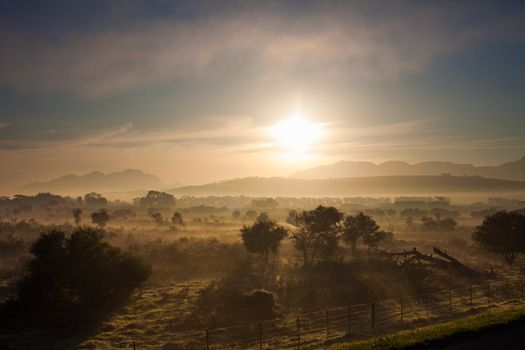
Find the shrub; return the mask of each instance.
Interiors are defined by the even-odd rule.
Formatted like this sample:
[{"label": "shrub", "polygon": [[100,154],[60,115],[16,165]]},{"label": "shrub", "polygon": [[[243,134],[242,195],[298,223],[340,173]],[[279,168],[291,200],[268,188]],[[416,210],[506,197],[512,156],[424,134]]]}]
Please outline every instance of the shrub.
[{"label": "shrub", "polygon": [[117,306],[130,295],[133,290],[150,276],[150,268],[139,258],[123,252],[102,241],[103,231],[85,228],[75,230],[68,239],[63,231],[53,230],[42,234],[32,246],[30,251],[33,257],[28,266],[29,274],[18,284],[18,304],[26,315],[37,321],[62,325],[74,323],[79,324],[91,321]]}]

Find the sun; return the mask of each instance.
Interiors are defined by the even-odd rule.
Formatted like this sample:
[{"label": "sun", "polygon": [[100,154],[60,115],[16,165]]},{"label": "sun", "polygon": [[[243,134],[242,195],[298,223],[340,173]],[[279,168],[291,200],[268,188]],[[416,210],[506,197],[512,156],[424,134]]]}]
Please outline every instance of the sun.
[{"label": "sun", "polygon": [[279,145],[286,150],[300,153],[306,151],[317,142],[321,139],[323,134],[321,125],[311,122],[300,114],[296,113],[288,118],[276,124],[271,127],[271,134]]}]

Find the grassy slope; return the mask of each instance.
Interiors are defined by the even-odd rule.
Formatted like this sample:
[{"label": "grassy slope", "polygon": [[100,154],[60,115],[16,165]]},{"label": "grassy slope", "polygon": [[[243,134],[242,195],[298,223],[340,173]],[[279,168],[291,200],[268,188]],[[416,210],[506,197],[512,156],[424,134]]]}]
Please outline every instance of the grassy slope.
[{"label": "grassy slope", "polygon": [[475,315],[452,321],[405,331],[382,337],[359,341],[340,344],[330,347],[330,350],[344,350],[373,349],[377,350],[384,349],[401,349],[409,347],[422,346],[437,342],[445,341],[454,337],[473,332],[477,332],[486,329],[505,324],[525,318],[525,305],[519,305],[496,310],[487,311],[480,314]]}]

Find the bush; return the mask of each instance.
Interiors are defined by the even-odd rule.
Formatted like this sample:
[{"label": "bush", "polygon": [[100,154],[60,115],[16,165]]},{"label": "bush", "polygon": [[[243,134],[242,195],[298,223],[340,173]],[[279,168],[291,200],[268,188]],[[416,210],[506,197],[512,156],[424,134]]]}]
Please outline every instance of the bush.
[{"label": "bush", "polygon": [[38,240],[30,247],[33,257],[28,266],[28,275],[18,284],[18,298],[16,302],[25,315],[38,322],[53,325],[82,324],[96,319],[106,311],[112,310],[128,297],[134,289],[149,277],[150,269],[141,259],[123,252],[102,241],[103,231],[85,228],[75,230],[68,239],[63,231],[53,230],[42,234]]}]

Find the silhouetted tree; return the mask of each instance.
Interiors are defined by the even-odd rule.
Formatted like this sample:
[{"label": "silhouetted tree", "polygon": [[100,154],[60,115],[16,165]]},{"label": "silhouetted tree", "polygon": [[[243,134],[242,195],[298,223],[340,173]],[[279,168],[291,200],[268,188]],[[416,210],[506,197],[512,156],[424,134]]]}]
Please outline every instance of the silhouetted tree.
[{"label": "silhouetted tree", "polygon": [[78,227],[79,226],[81,222],[81,218],[82,210],[79,208],[73,208],[72,210],[72,214],[74,218],[75,223]]},{"label": "silhouetted tree", "polygon": [[157,212],[154,212],[150,214],[151,218],[153,218],[153,219],[157,225],[163,225],[164,223],[164,221],[161,213]]},{"label": "silhouetted tree", "polygon": [[139,206],[146,207],[169,208],[173,208],[175,205],[175,197],[172,195],[164,192],[154,191],[149,191],[145,197],[139,198],[134,200]]},{"label": "silhouetted tree", "polygon": [[287,230],[282,226],[277,224],[275,220],[271,220],[266,213],[261,213],[256,219],[255,223],[251,226],[243,226],[240,231],[243,242],[246,248],[249,252],[256,253],[264,256],[265,266],[266,266],[270,251],[275,256],[278,252],[281,241],[287,236]]},{"label": "silhouetted tree", "polygon": [[383,235],[379,234],[380,229],[376,222],[371,217],[361,213],[354,216],[347,216],[344,221],[343,226],[343,240],[347,243],[351,245],[353,253],[355,252],[358,241],[362,240],[363,244],[367,246],[368,250],[376,245]]},{"label": "silhouetted tree", "polygon": [[171,222],[172,226],[176,228],[179,227],[185,227],[185,224],[183,220],[182,215],[180,212],[175,212],[171,218]]},{"label": "silhouetted tree", "polygon": [[376,248],[379,245],[384,242],[392,239],[394,233],[381,230],[377,230],[377,231],[372,232],[363,236],[362,239],[363,244],[367,247],[367,248],[368,254],[372,248]]},{"label": "silhouetted tree", "polygon": [[421,219],[422,222],[421,229],[425,231],[450,231],[454,230],[457,225],[457,223],[452,217],[448,217],[443,219],[441,218],[441,214],[436,214],[434,218],[426,216]]},{"label": "silhouetted tree", "polygon": [[294,210],[289,213],[287,221],[295,227],[290,236],[295,248],[303,253],[303,264],[306,265],[311,262],[314,262],[321,258],[327,259],[334,254],[339,240],[338,228],[337,226],[343,217],[343,214],[333,207],[318,206],[315,210],[298,212]]},{"label": "silhouetted tree", "polygon": [[258,208],[268,208],[277,207],[278,205],[278,201],[272,198],[260,198],[258,199],[253,199],[251,202],[251,206]]},{"label": "silhouetted tree", "polygon": [[105,207],[107,204],[107,199],[105,198],[100,194],[93,192],[89,193],[84,196],[84,202],[87,206],[92,207]]},{"label": "silhouetted tree", "polygon": [[525,216],[517,212],[500,211],[488,216],[484,220],[481,225],[476,228],[472,237],[480,246],[489,251],[501,255],[508,264],[511,266],[518,255],[525,252]]},{"label": "silhouetted tree", "polygon": [[105,227],[110,218],[108,213],[106,209],[98,209],[100,210],[94,212],[91,214],[92,222],[100,227]]},{"label": "silhouetted tree", "polygon": [[18,285],[18,303],[23,311],[29,314],[32,320],[44,321],[64,325],[81,323],[91,321],[105,311],[115,308],[123,300],[150,275],[150,268],[141,260],[102,241],[102,231],[86,228],[78,228],[68,239],[62,231],[52,230],[42,234],[32,246],[30,251],[33,257],[28,266],[28,274]]},{"label": "silhouetted tree", "polygon": [[457,225],[457,224],[456,220],[451,217],[447,217],[447,218],[440,220],[440,228],[445,231],[451,231],[455,229]]}]

